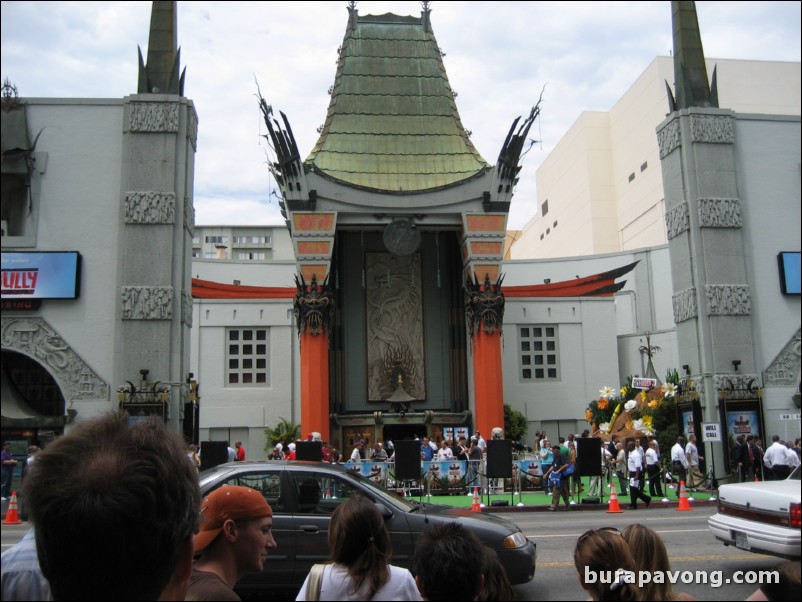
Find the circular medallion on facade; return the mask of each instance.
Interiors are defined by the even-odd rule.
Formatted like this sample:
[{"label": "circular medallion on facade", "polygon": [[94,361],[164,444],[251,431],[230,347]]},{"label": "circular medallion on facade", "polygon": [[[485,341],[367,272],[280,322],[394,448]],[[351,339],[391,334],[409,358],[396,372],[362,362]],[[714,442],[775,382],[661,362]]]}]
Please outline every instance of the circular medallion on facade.
[{"label": "circular medallion on facade", "polygon": [[405,256],[414,253],[420,245],[421,241],[421,234],[412,222],[404,219],[395,221],[391,223],[385,228],[383,236],[383,242],[386,249],[393,254],[399,256]]}]

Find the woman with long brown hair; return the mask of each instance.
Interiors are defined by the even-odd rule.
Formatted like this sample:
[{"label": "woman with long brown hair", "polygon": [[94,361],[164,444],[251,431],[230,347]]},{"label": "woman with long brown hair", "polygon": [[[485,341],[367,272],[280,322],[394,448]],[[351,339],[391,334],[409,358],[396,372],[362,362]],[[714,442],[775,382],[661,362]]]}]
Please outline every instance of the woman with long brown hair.
[{"label": "woman with long brown hair", "polygon": [[625,527],[622,531],[622,535],[629,547],[633,557],[638,565],[639,571],[647,571],[653,576],[659,572],[664,576],[663,582],[653,579],[641,587],[641,595],[644,600],[664,601],[669,600],[697,600],[689,594],[675,592],[671,583],[665,576],[671,569],[667,551],[664,543],[658,534],[648,527],[636,523]]},{"label": "woman with long brown hair", "polygon": [[392,551],[390,537],[381,515],[373,502],[365,497],[357,495],[340,504],[333,512],[328,534],[331,562],[324,565],[314,565],[295,600],[421,600],[414,578],[407,569],[389,564]]},{"label": "woman with long brown hair", "polygon": [[614,528],[604,528],[587,531],[578,538],[574,553],[575,564],[581,585],[590,595],[593,601],[623,601],[645,600],[649,598],[642,598],[636,584],[637,575],[635,561],[620,531]]}]

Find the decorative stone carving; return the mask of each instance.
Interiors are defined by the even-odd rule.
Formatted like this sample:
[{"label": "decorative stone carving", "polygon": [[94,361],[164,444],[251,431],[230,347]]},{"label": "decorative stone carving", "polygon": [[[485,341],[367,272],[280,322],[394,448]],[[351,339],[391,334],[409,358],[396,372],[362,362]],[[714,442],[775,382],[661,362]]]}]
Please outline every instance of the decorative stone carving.
[{"label": "decorative stone carving", "polygon": [[472,335],[482,327],[487,335],[502,331],[503,319],[505,304],[505,296],[501,289],[501,283],[503,276],[499,277],[495,284],[491,284],[489,274],[481,286],[476,278],[473,284],[467,283],[464,290],[465,298],[465,309],[469,331]]},{"label": "decorative stone carving", "polygon": [[734,144],[734,135],[733,118],[729,116],[705,115],[695,114],[691,115],[690,124],[691,138],[693,142],[721,144]]},{"label": "decorative stone carving", "polygon": [[124,286],[122,290],[122,319],[127,320],[171,320],[173,312],[173,299],[174,293],[172,287]]},{"label": "decorative stone carving", "polygon": [[766,370],[764,373],[764,385],[767,387],[798,387],[800,379],[800,373],[802,366],[801,344],[800,339],[802,331],[798,329],[795,334]]},{"label": "decorative stone carving", "polygon": [[194,236],[195,230],[195,216],[194,203],[192,197],[185,197],[184,202],[184,226],[190,235],[190,236]]},{"label": "decorative stone carving", "polygon": [[324,332],[330,333],[333,325],[334,313],[334,298],[333,291],[326,278],[321,286],[314,275],[308,286],[303,276],[296,274],[295,278],[297,290],[293,302],[295,318],[299,336],[307,332],[314,337]]},{"label": "decorative stone carving", "polygon": [[724,392],[728,399],[751,398],[756,396],[759,386],[757,374],[731,373],[729,374],[713,374],[713,380],[714,386],[717,391]]},{"label": "decorative stone carving", "polygon": [[661,161],[681,145],[681,140],[679,123],[679,119],[674,119],[657,132],[658,142]]},{"label": "decorative stone carving", "polygon": [[138,132],[173,133],[178,132],[179,124],[179,103],[166,103],[166,102],[154,103],[150,102],[144,103],[135,102],[130,104],[130,117],[129,128],[131,132]]},{"label": "decorative stone carving", "polygon": [[678,324],[684,321],[697,317],[698,311],[695,288],[689,288],[672,295],[672,302],[674,317],[674,322]]},{"label": "decorative stone carving", "polygon": [[175,222],[175,216],[176,194],[168,192],[144,191],[128,191],[125,196],[125,221],[129,224],[171,224]]},{"label": "decorative stone carving", "polygon": [[191,329],[193,322],[193,298],[191,294],[184,290],[182,293],[182,323]]},{"label": "decorative stone carving", "polygon": [[49,324],[41,318],[3,317],[2,322],[2,348],[16,351],[34,359],[49,371],[58,383],[68,405],[75,400],[109,400],[109,385],[95,373]]},{"label": "decorative stone carving", "polygon": [[740,228],[743,226],[740,199],[698,199],[698,206],[700,227],[707,228]]},{"label": "decorative stone carving", "polygon": [[[368,375],[367,380],[368,401],[385,400],[394,393],[400,376],[403,388],[412,399],[421,400],[426,399],[426,378],[423,312],[423,296],[421,284],[421,255],[417,253],[403,255],[379,252],[365,253],[365,291],[366,307],[365,330]],[[399,246],[396,251],[403,251]]]},{"label": "decorative stone carving", "polygon": [[187,129],[187,136],[194,150],[197,151],[198,122],[197,114],[193,106],[189,105],[187,113],[188,118]]},{"label": "decorative stone carving", "polygon": [[706,310],[708,315],[751,315],[751,306],[750,291],[748,285],[705,285]]},{"label": "decorative stone carving", "polygon": [[688,203],[684,201],[666,212],[665,216],[667,236],[668,241],[683,233],[689,229],[689,210]]}]

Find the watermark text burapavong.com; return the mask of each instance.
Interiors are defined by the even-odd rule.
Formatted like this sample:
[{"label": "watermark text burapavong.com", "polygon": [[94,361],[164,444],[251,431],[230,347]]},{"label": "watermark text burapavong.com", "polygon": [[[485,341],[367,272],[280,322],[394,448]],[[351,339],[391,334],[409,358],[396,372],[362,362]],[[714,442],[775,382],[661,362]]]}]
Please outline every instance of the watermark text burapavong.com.
[{"label": "watermark text burapavong.com", "polygon": [[724,577],[723,571],[719,570],[711,571],[698,570],[694,571],[629,571],[621,569],[614,571],[592,571],[586,566],[584,575],[586,584],[600,583],[604,584],[625,583],[634,584],[641,587],[651,583],[662,584],[708,584],[715,588],[728,584],[758,584],[756,585],[779,583],[779,571],[735,571],[731,577]]}]

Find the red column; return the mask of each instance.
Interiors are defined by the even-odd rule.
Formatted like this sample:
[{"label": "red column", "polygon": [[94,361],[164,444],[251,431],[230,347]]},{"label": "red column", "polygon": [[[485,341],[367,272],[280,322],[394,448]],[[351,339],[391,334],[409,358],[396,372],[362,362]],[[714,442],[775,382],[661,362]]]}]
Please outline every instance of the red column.
[{"label": "red column", "polygon": [[482,326],[473,333],[473,360],[475,411],[475,420],[476,430],[482,433],[484,438],[489,438],[492,428],[497,427],[504,428],[504,411],[503,380],[501,350],[501,332],[497,330],[491,334],[487,334]]},{"label": "red column", "polygon": [[313,336],[307,331],[300,336],[300,351],[301,401],[301,418],[302,438],[308,432],[320,432],[323,441],[328,441],[330,428],[329,411],[329,350],[328,335],[325,331]]}]

